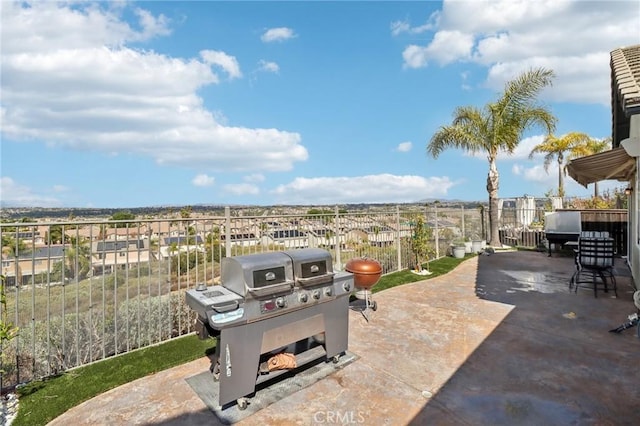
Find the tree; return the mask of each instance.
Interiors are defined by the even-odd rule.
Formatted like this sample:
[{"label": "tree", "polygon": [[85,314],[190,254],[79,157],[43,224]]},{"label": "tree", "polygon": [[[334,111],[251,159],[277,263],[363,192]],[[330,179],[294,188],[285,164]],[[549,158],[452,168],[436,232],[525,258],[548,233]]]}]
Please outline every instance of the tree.
[{"label": "tree", "polygon": [[544,153],[544,168],[547,172],[550,165],[554,160],[557,161],[558,169],[558,190],[557,195],[564,198],[565,194],[563,178],[566,173],[565,154],[572,152],[577,146],[585,146],[590,139],[588,135],[578,132],[571,132],[559,137],[557,137],[551,134],[546,136],[542,143],[535,146],[529,155],[530,160],[535,154]]},{"label": "tree", "polygon": [[525,131],[531,128],[542,127],[548,135],[554,131],[557,119],[553,116],[548,108],[537,102],[537,96],[545,86],[551,85],[554,75],[553,71],[541,68],[526,71],[507,83],[503,92],[498,99],[485,105],[482,109],[472,106],[457,107],[454,113],[454,118],[451,125],[440,127],[432,137],[427,147],[427,154],[436,158],[447,148],[458,148],[473,153],[484,152],[487,156],[489,167],[486,184],[489,200],[490,246],[501,246],[498,233],[498,201],[499,175],[496,163],[497,156],[501,152],[512,154]]},{"label": "tree", "polygon": [[48,232],[45,236],[45,242],[53,244],[60,244],[69,242],[69,238],[65,233],[62,225],[51,225]]},{"label": "tree", "polygon": [[[607,138],[600,140],[587,137],[587,139],[584,143],[577,145],[572,148],[568,158],[569,160],[581,157],[595,154],[611,149],[611,138]],[[599,195],[598,182],[594,182],[594,196],[596,199]]]},{"label": "tree", "polygon": [[180,214],[181,218],[186,219],[190,218],[193,210],[191,206],[186,206],[180,210]]},{"label": "tree", "polygon": [[[129,211],[118,211],[111,216],[110,220],[114,221],[118,221],[133,220],[137,217]],[[131,224],[130,222],[120,222],[110,225],[117,228],[125,228]]]},{"label": "tree", "polygon": [[423,217],[419,215],[413,228],[413,232],[411,242],[411,246],[416,262],[415,268],[417,272],[422,272],[422,263],[426,263],[426,271],[429,272],[429,258],[433,255],[435,251],[431,243],[431,239],[433,238],[433,232],[431,228],[425,224]]},{"label": "tree", "polygon": [[220,227],[214,227],[210,233],[206,235],[205,249],[206,247],[207,258],[212,259],[216,262],[220,262],[221,257],[225,257],[226,254],[225,247],[221,245],[220,236]]},{"label": "tree", "polygon": [[79,280],[85,279],[88,275],[91,269],[91,250],[86,241],[76,243],[76,244],[65,249],[65,258],[66,258],[68,278],[73,278]]},{"label": "tree", "polygon": [[1,243],[3,259],[6,256],[15,256],[19,254],[23,254],[29,250],[26,244],[23,240],[15,238],[12,231],[6,234],[2,234]]}]

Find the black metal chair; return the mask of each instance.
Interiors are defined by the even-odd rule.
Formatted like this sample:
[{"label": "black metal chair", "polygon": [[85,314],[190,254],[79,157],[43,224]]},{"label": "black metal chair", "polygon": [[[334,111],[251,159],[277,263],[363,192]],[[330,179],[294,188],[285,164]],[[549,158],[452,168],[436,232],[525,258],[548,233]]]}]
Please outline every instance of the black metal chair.
[{"label": "black metal chair", "polygon": [[[569,288],[575,288],[575,293],[580,286],[587,287],[587,285],[591,286],[594,291],[594,295],[596,298],[599,285],[602,285],[605,292],[608,292],[609,288],[606,278],[609,278],[615,294],[617,298],[617,286],[615,276],[613,272],[615,248],[613,238],[601,237],[594,237],[590,236],[586,237],[581,236],[578,241],[578,247],[575,258],[576,266],[576,271],[570,281]],[[582,276],[587,275],[592,279],[588,280]]]},{"label": "black metal chair", "polygon": [[575,241],[575,245],[571,242],[566,243],[566,245],[571,244],[572,247],[577,247],[573,249],[574,257],[574,262],[576,271],[572,277],[569,281],[569,290],[573,289],[574,281],[576,275],[580,269],[579,256],[578,257],[579,252],[578,248],[578,242],[580,238],[609,238],[609,231],[581,231],[578,240]]}]

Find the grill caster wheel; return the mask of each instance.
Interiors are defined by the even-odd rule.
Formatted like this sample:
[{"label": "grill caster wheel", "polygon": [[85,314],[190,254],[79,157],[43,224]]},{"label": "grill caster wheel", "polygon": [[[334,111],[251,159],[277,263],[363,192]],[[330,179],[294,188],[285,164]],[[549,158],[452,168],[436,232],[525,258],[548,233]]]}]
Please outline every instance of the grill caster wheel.
[{"label": "grill caster wheel", "polygon": [[377,302],[375,301],[373,301],[372,305],[372,309],[373,311],[377,311]]},{"label": "grill caster wheel", "polygon": [[214,382],[218,382],[220,378],[220,365],[221,364],[217,363],[209,369],[213,375],[213,378]]},{"label": "grill caster wheel", "polygon": [[244,410],[247,408],[248,404],[248,402],[246,398],[239,398],[238,400],[237,398],[237,403],[239,410]]},{"label": "grill caster wheel", "polygon": [[332,357],[332,361],[335,365],[336,364],[339,362],[340,356],[341,355],[336,355]]}]

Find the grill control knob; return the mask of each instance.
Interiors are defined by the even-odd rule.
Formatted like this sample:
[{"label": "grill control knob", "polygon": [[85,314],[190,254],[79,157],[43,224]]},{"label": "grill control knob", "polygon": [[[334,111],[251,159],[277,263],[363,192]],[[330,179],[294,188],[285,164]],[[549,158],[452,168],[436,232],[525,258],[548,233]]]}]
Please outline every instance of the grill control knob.
[{"label": "grill control knob", "polygon": [[286,306],[285,299],[283,298],[277,298],[275,302],[277,307],[280,308],[284,308]]},{"label": "grill control knob", "polygon": [[314,290],[312,294],[312,297],[317,300],[320,299],[320,291],[318,290]]},{"label": "grill control knob", "polygon": [[325,288],[324,292],[326,296],[331,296],[332,294],[332,288],[330,287],[326,287],[328,288]]},{"label": "grill control knob", "polygon": [[348,282],[347,282],[343,284],[343,288],[346,292],[350,292],[351,290],[351,284]]},{"label": "grill control knob", "polygon": [[305,303],[308,301],[308,295],[306,293],[302,293],[301,295],[300,293],[299,300],[300,302]]}]

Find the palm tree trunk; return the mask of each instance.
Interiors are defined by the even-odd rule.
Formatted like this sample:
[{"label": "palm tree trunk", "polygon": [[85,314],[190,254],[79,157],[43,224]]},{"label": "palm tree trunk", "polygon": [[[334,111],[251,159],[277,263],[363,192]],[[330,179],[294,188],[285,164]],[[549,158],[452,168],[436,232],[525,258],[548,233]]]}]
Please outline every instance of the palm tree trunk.
[{"label": "palm tree trunk", "polygon": [[499,175],[497,168],[496,163],[494,158],[489,158],[489,172],[487,178],[487,183],[486,188],[489,195],[489,220],[490,238],[489,245],[493,247],[502,247],[499,236],[498,201]]},{"label": "palm tree trunk", "polygon": [[599,195],[599,191],[598,182],[595,182],[594,185],[594,198],[597,198]]}]

